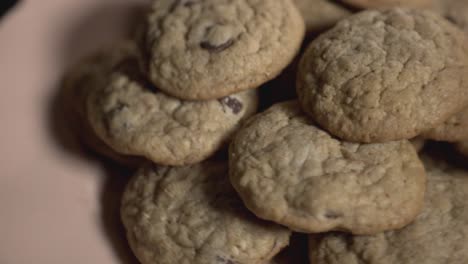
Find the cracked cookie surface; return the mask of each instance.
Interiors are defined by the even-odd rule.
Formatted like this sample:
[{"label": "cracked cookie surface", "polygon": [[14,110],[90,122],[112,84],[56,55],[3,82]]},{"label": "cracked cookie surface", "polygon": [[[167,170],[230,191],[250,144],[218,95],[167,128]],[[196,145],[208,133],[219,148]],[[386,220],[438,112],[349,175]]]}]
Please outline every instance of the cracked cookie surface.
[{"label": "cracked cookie surface", "polygon": [[265,82],[274,78],[290,63],[300,48],[305,30],[303,19],[291,0],[158,0],[153,2],[152,10],[148,18],[148,28],[145,38],[145,52],[149,54],[148,69],[150,78],[159,88],[167,93],[179,98],[194,100],[220,98],[239,91],[258,87]]},{"label": "cracked cookie surface", "polygon": [[207,158],[224,145],[243,119],[257,111],[258,97],[255,90],[244,91],[221,99],[205,101],[184,101],[162,93],[148,82],[139,70],[137,56],[130,52],[127,56],[123,56],[103,78],[102,83],[99,87],[90,91],[87,97],[87,117],[96,134],[113,149],[119,153],[145,157],[159,164],[170,165],[181,165],[195,163]]},{"label": "cracked cookie surface", "polygon": [[268,263],[272,257],[288,244],[291,231],[281,226],[258,219],[246,209],[229,182],[227,162],[211,161],[195,165],[182,167],[156,167],[149,165],[139,170],[128,185],[123,197],[121,213],[131,247],[142,264],[263,264]]},{"label": "cracked cookie surface", "polygon": [[351,11],[341,6],[333,1],[327,0],[294,0],[294,2],[304,18],[306,27],[306,31],[310,33],[317,33],[323,30],[331,27],[336,24],[339,20],[350,15],[351,15]]},{"label": "cracked cookie surface", "polygon": [[339,141],[326,132],[314,126],[307,116],[303,114],[297,101],[292,101],[275,105],[266,111],[249,119],[236,135],[231,143],[229,153],[231,182],[240,195],[247,207],[259,217],[279,223],[297,231],[306,232],[323,232],[331,230],[342,230],[358,234],[368,234],[401,227],[413,220],[422,208],[425,185],[425,172],[414,148],[407,140],[377,144],[358,144]]},{"label": "cracked cookie surface", "polygon": [[372,236],[351,236],[338,233],[327,235],[321,238],[311,237],[310,263],[317,264],[392,264],[396,263],[403,264],[423,263],[428,264],[453,263],[466,263],[468,256],[468,203],[468,173],[463,170],[452,168],[445,164],[431,165],[425,162],[428,168],[428,179],[427,192],[425,200],[425,208],[421,214],[412,224],[400,230],[391,231]]},{"label": "cracked cookie surface", "polygon": [[451,116],[462,110],[468,101],[468,94],[465,90],[468,84],[468,41],[464,33],[443,18],[427,11],[402,9],[397,8],[379,11],[365,11],[341,21],[332,29],[313,41],[303,56],[299,68],[297,87],[299,98],[304,109],[318,124],[336,136],[349,141],[362,142],[380,142],[412,138],[442,123]]}]

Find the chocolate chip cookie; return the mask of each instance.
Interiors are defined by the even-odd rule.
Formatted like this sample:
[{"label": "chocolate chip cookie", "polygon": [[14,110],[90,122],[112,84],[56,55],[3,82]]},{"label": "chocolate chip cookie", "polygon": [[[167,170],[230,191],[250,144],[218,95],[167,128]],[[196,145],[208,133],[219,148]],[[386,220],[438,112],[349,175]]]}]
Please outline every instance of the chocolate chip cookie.
[{"label": "chocolate chip cookie", "polygon": [[156,167],[149,165],[139,170],[128,185],[124,194],[121,209],[122,219],[127,231],[127,236],[131,247],[142,264],[227,264],[231,263],[242,264],[261,264],[268,263],[271,258],[289,243],[290,231],[281,226],[258,219],[245,208],[230,184],[228,178],[227,162],[221,161],[211,161],[195,165],[182,167]]},{"label": "chocolate chip cookie", "polygon": [[441,125],[422,134],[425,138],[439,141],[456,142],[466,140],[468,140],[468,107],[463,110],[450,118]]},{"label": "chocolate chip cookie", "polygon": [[99,88],[91,90],[87,98],[87,118],[98,137],[118,153],[145,157],[159,164],[170,165],[181,165],[195,163],[205,159],[223,146],[242,120],[256,111],[258,100],[256,90],[249,90],[215,100],[203,101],[184,101],[164,94],[151,84],[140,71],[138,65],[138,52],[123,57],[120,61],[113,65],[113,70],[103,77],[103,83]]},{"label": "chocolate chip cookie", "polygon": [[305,111],[321,126],[332,134],[345,140],[357,142],[381,142],[412,138],[442,123],[451,116],[463,109],[468,102],[468,94],[466,90],[468,83],[468,40],[464,33],[442,17],[428,11],[401,9],[396,8],[379,11],[365,11],[341,21],[332,29],[313,41],[303,56],[300,63],[297,84],[299,98]]},{"label": "chocolate chip cookie", "polygon": [[372,236],[352,236],[338,233],[327,235],[320,239],[316,237],[311,237],[310,263],[317,264],[359,264],[363,263],[370,264],[409,264],[420,263],[429,264],[452,263],[466,263],[468,259],[468,203],[468,173],[462,170],[451,168],[444,165],[436,165],[439,167],[428,166],[428,187],[425,201],[425,208],[421,215],[410,225],[400,230],[386,232]]},{"label": "chocolate chip cookie", "polygon": [[430,7],[432,3],[431,0],[342,0],[343,2],[356,7],[361,8],[381,8],[398,7],[396,6],[402,7],[421,8],[426,7]]},{"label": "chocolate chip cookie", "polygon": [[335,2],[336,1],[324,0],[294,0],[294,2],[298,8],[304,18],[306,27],[306,31],[310,33],[317,33],[323,30],[331,27],[336,24],[339,20],[350,15],[351,15],[351,11]]},{"label": "chocolate chip cookie", "polygon": [[143,163],[143,159],[137,157],[119,154],[112,149],[96,136],[86,117],[85,110],[86,99],[89,91],[103,85],[104,76],[110,71],[115,62],[121,59],[121,55],[127,52],[131,45],[122,44],[119,46],[115,47],[111,53],[102,51],[83,59],[67,73],[63,83],[63,92],[62,101],[63,109],[69,119],[67,120],[75,120],[70,125],[74,132],[80,132],[76,134],[84,144],[99,154],[125,165],[135,167]]},{"label": "chocolate chip cookie", "polygon": [[334,230],[341,230],[357,234],[371,234],[385,230],[399,228],[407,224],[415,218],[422,208],[425,188],[425,173],[424,168],[414,148],[407,140],[376,144],[359,144],[340,141],[314,125],[307,116],[303,114],[297,100],[275,105],[266,111],[249,119],[236,135],[231,143],[229,154],[231,182],[249,209],[261,218],[277,222],[299,232],[313,233]]},{"label": "chocolate chip cookie", "polygon": [[220,98],[246,89],[255,88],[278,75],[290,62],[299,50],[305,31],[304,21],[291,0],[187,0],[160,0],[152,2],[152,10],[148,17],[148,28],[145,37],[145,53],[149,55],[148,68],[150,80],[163,91],[178,98],[194,100]]}]

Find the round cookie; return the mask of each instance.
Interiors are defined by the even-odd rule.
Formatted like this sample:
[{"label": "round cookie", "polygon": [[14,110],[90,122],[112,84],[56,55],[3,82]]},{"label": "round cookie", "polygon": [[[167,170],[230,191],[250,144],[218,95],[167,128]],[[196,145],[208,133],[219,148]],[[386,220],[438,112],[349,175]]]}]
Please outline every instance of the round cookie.
[{"label": "round cookie", "polygon": [[164,94],[151,85],[139,71],[137,55],[130,53],[118,63],[114,64],[112,71],[104,77],[100,88],[90,90],[87,99],[87,118],[98,137],[118,153],[145,157],[159,164],[170,165],[182,165],[195,163],[207,158],[223,146],[242,120],[256,111],[258,100],[257,94],[255,90],[246,91],[216,100],[204,101],[184,101]]},{"label": "round cookie", "polygon": [[441,125],[422,134],[423,137],[429,139],[440,141],[455,142],[466,140],[468,140],[468,107],[463,110],[447,120]]},{"label": "round cookie", "polygon": [[255,88],[277,76],[292,60],[299,50],[305,31],[304,21],[291,0],[176,0],[153,1],[152,10],[148,17],[148,28],[145,38],[145,53],[149,54],[148,68],[150,80],[164,92],[179,98],[191,100],[202,100],[220,98],[247,89]]},{"label": "round cookie", "polygon": [[318,124],[332,134],[345,140],[356,142],[382,142],[412,138],[442,123],[451,116],[463,109],[468,102],[468,94],[465,90],[468,85],[468,40],[463,32],[441,17],[429,11],[398,9],[365,11],[340,21],[335,27],[312,42],[300,61],[297,85],[299,98],[304,109]]},{"label": "round cookie", "polygon": [[343,2],[356,7],[359,8],[365,8],[372,9],[379,8],[400,7],[421,8],[426,7],[430,7],[432,3],[431,4],[431,0],[342,0]]},{"label": "round cookie", "polygon": [[277,222],[299,232],[312,233],[334,230],[341,230],[357,234],[371,234],[385,230],[399,228],[407,224],[415,218],[422,208],[425,188],[425,175],[424,168],[414,148],[407,140],[376,144],[358,144],[339,141],[324,131],[313,125],[307,116],[301,112],[298,101],[293,101],[275,105],[263,113],[257,115],[248,120],[235,136],[230,146],[230,180],[249,209],[261,218]]},{"label": "round cookie", "polygon": [[351,11],[333,1],[327,0],[294,0],[294,2],[304,18],[306,27],[306,31],[312,33],[317,33],[334,25],[340,20],[350,15],[351,15]]},{"label": "round cookie", "polygon": [[468,259],[468,203],[468,173],[462,170],[454,169],[444,165],[428,165],[428,184],[424,210],[418,218],[410,225],[400,230],[390,231],[371,236],[352,236],[338,233],[325,235],[321,238],[311,237],[310,264],[363,264],[409,264],[420,263],[429,264],[452,263],[465,263]]},{"label": "round cookie", "polygon": [[284,227],[258,219],[245,208],[230,184],[228,178],[227,162],[217,162],[211,161],[195,165],[182,167],[157,167],[149,165],[139,170],[129,184],[124,192],[121,211],[122,219],[127,231],[127,236],[131,247],[142,264],[226,264],[230,263],[243,264],[265,264],[284,247],[288,245],[291,232]]},{"label": "round cookie", "polygon": [[67,114],[67,121],[75,133],[78,131],[77,135],[84,144],[98,153],[103,156],[130,167],[135,167],[143,163],[143,158],[119,154],[109,147],[101,140],[97,137],[86,118],[85,109],[86,99],[89,91],[97,88],[103,84],[103,76],[109,73],[115,61],[121,60],[121,55],[126,53],[132,46],[124,43],[112,49],[112,52],[99,52],[82,60],[77,64],[66,74],[63,84],[63,94],[61,98],[64,112]]}]

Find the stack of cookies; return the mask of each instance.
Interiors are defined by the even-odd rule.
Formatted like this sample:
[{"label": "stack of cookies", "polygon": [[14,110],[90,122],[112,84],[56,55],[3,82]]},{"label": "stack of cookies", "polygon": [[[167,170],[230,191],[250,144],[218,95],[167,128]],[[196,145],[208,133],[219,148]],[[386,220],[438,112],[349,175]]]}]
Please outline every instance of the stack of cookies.
[{"label": "stack of cookies", "polygon": [[[468,59],[468,25],[463,23],[468,16],[468,1],[416,0],[412,1],[384,0],[349,0],[345,3],[322,0],[152,0],[144,21],[133,38],[84,59],[66,78],[67,110],[73,113],[73,123],[85,143],[110,159],[137,169],[123,196],[121,213],[130,246],[142,264],[255,264],[278,263],[274,258],[289,243],[292,232],[309,234],[310,264],[321,263],[468,263],[468,172],[417,152],[427,139],[455,143],[460,151],[468,154]],[[273,92],[288,93],[297,89],[297,99],[276,103],[257,115],[258,108]],[[300,51],[305,36],[312,40]]]}]

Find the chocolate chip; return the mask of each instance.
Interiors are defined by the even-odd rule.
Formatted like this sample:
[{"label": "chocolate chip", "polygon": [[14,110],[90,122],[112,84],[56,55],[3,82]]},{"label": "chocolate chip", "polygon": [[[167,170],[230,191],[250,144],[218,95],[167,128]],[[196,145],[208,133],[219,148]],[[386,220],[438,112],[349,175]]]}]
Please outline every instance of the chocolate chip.
[{"label": "chocolate chip", "polygon": [[221,44],[217,45],[213,44],[208,41],[204,41],[200,43],[200,47],[211,52],[215,52],[215,53],[223,51],[227,49],[234,44],[234,39],[229,39],[229,40]]},{"label": "chocolate chip", "polygon": [[444,16],[448,21],[456,25],[458,24],[456,20],[453,16],[449,15],[445,15],[447,16]]},{"label": "chocolate chip", "polygon": [[243,107],[243,105],[240,101],[233,97],[228,97],[230,96],[219,99],[219,102],[224,106],[226,106],[231,109],[234,114],[236,114],[240,113]]},{"label": "chocolate chip", "polygon": [[[120,114],[123,110],[127,109],[130,106],[126,103],[120,101],[116,103],[114,107],[107,112],[103,119],[106,129],[111,137],[111,131],[113,131],[115,127],[111,124],[113,123],[116,116]],[[128,130],[130,126],[127,122],[122,122],[124,123],[119,123],[119,129]]]},{"label": "chocolate chip", "polygon": [[228,259],[222,258],[224,257],[217,256],[216,259],[216,263],[223,264],[235,264],[237,263],[233,261]]},{"label": "chocolate chip", "polygon": [[328,211],[325,213],[325,217],[331,219],[337,219],[341,217],[343,217],[343,215],[344,214],[333,211]]},{"label": "chocolate chip", "polygon": [[118,114],[119,113],[124,110],[124,109],[129,107],[129,105],[123,102],[119,102],[121,101],[117,102],[115,106],[108,112],[109,116],[114,116]]}]

